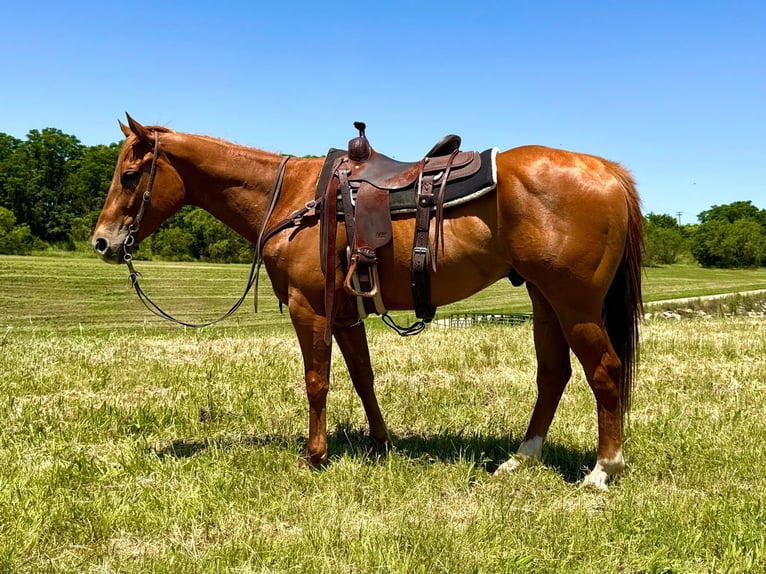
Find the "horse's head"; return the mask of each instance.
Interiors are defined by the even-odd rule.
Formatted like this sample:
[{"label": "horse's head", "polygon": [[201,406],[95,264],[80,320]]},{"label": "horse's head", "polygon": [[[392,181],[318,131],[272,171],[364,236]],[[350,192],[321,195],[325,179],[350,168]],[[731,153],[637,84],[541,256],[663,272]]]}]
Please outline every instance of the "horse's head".
[{"label": "horse's head", "polygon": [[106,200],[97,222],[92,240],[93,249],[107,262],[122,263],[127,248],[137,244],[157,229],[159,225],[179,209],[184,204],[184,186],[182,180],[165,155],[160,144],[162,137],[174,133],[166,128],[143,126],[127,115],[128,125],[118,122],[126,138],[120,150],[117,164]]}]

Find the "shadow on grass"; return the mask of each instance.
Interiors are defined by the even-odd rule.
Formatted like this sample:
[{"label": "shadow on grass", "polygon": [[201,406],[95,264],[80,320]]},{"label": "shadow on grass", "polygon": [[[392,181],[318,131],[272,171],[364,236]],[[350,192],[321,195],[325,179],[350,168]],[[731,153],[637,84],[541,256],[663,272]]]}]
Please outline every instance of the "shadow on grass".
[{"label": "shadow on grass", "polygon": [[[392,435],[393,451],[399,455],[427,463],[455,463],[463,461],[473,462],[476,466],[491,474],[518,449],[520,441],[508,436],[482,435],[446,432],[429,435],[411,434]],[[570,447],[553,442],[547,442],[543,449],[543,464],[558,471],[567,483],[579,483],[595,463],[596,456],[595,450],[589,449],[585,451],[575,450]],[[374,461],[384,459],[387,453],[371,446],[369,438],[363,430],[338,427],[328,435],[328,447],[331,457],[347,455],[352,457],[365,456]]]},{"label": "shadow on grass", "polygon": [[[425,463],[454,463],[469,461],[491,474],[518,449],[520,441],[507,436],[468,435],[460,433],[443,432],[431,435],[410,434],[392,435],[393,446],[390,450],[401,456]],[[305,445],[305,440],[282,436],[260,435],[242,435],[230,437],[192,438],[175,439],[146,451],[158,457],[187,458],[209,449],[225,450],[236,447],[253,448],[272,446],[293,450],[301,450]],[[339,457],[366,459],[371,465],[384,461],[390,449],[372,444],[368,435],[361,429],[340,426],[328,434],[329,466]],[[596,455],[593,449],[583,451],[553,442],[547,442],[543,450],[543,464],[559,472],[567,483],[579,483],[595,462]]]}]

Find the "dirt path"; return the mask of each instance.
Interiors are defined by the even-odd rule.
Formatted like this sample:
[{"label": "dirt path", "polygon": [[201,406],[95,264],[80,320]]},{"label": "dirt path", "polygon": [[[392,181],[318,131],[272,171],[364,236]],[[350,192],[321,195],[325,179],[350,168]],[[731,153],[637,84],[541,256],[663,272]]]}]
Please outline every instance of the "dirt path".
[{"label": "dirt path", "polygon": [[740,292],[735,292],[682,298],[645,302],[644,307],[655,306],[659,306],[671,304],[677,304],[703,300],[713,300],[720,299],[736,295],[748,296],[766,293],[766,289],[755,290]]}]

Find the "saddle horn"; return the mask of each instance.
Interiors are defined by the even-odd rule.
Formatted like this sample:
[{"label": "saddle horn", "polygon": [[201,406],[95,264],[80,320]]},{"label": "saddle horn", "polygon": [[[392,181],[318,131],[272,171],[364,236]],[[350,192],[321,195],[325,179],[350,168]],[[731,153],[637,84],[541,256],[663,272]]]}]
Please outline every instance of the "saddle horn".
[{"label": "saddle horn", "polygon": [[354,122],[354,127],[359,130],[359,136],[350,140],[348,146],[348,156],[351,161],[358,162],[366,161],[371,156],[371,147],[365,135],[366,124],[363,122]]}]

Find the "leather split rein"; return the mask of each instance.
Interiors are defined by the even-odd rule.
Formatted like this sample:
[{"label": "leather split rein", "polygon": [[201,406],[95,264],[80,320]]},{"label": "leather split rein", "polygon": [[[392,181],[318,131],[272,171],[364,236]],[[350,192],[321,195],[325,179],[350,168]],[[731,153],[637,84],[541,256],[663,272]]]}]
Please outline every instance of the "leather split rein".
[{"label": "leather split rein", "polygon": [[[268,206],[263,219],[254,251],[253,259],[244,291],[232,307],[219,317],[212,320],[198,323],[180,320],[164,310],[146,294],[138,281],[143,275],[135,269],[131,250],[136,244],[136,240],[140,225],[151,200],[157,169],[159,150],[159,136],[154,131],[153,155],[148,184],[143,194],[141,204],[133,221],[128,227],[128,233],[123,243],[123,262],[128,266],[130,282],[142,304],[154,315],[179,325],[192,328],[203,328],[220,322],[228,318],[240,308],[251,289],[255,287],[254,307],[257,312],[259,272],[263,262],[263,249],[267,241],[280,231],[300,225],[304,217],[314,211],[318,213],[322,203],[323,196],[307,202],[303,208],[296,210],[283,219],[267,227],[274,210],[281,194],[286,165],[291,156],[284,156],[279,166],[269,197]],[[385,324],[402,336],[410,336],[420,333],[426,326],[421,320],[408,327],[400,327],[386,311],[382,317]],[[333,320],[328,316],[328,322]]]},{"label": "leather split rein", "polygon": [[267,225],[281,193],[286,164],[291,156],[285,156],[280,163],[274,183],[270,193],[268,207],[263,220],[254,252],[253,259],[244,292],[229,310],[219,317],[209,321],[196,323],[180,320],[165,311],[147,295],[138,281],[142,274],[135,269],[131,250],[136,244],[137,235],[146,210],[150,203],[156,175],[159,150],[159,139],[156,130],[154,134],[153,155],[147,188],[143,194],[141,205],[133,221],[128,228],[128,233],[123,243],[123,261],[128,267],[131,284],[143,305],[156,316],[186,327],[201,328],[218,323],[228,318],[242,305],[254,285],[256,296],[254,304],[257,311],[257,293],[259,272],[263,261],[263,247],[268,239],[283,229],[299,225],[305,215],[317,207],[319,200],[309,201],[304,208],[297,210],[267,229]]}]

